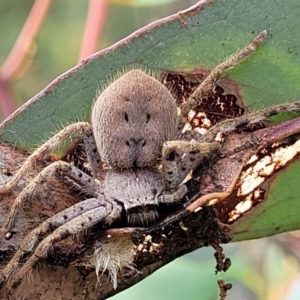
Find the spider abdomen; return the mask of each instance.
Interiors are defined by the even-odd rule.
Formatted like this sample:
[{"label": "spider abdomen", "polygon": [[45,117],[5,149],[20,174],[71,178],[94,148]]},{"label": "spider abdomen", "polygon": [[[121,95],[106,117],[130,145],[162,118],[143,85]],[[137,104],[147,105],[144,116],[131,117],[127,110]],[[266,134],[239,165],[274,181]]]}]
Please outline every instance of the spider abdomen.
[{"label": "spider abdomen", "polygon": [[153,166],[157,164],[163,144],[167,140],[172,140],[175,136],[177,132],[177,108],[175,100],[167,88],[154,78],[140,70],[134,69],[125,74],[106,88],[100,95],[95,103],[92,112],[92,123],[95,140],[101,160],[114,168],[139,168]]}]

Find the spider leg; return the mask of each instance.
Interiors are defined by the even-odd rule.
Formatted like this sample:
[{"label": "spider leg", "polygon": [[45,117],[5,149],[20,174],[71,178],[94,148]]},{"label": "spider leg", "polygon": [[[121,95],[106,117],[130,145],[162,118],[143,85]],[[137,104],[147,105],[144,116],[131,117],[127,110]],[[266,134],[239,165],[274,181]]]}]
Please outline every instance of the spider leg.
[{"label": "spider leg", "polygon": [[212,143],[200,143],[193,141],[180,141],[169,141],[164,143],[162,153],[162,168],[165,178],[166,190],[173,192],[178,189],[177,188],[183,181],[190,172],[200,164],[202,160],[210,156],[215,152],[219,152],[220,144],[216,142]]},{"label": "spider leg", "polygon": [[90,166],[93,177],[99,179],[99,180],[103,179],[104,171],[102,165],[101,159],[96,145],[92,128],[91,124],[90,126],[83,131],[84,143],[88,161]]},{"label": "spider leg", "polygon": [[177,189],[175,192],[171,193],[164,193],[158,197],[160,203],[173,203],[177,201],[182,199],[186,194],[188,190],[188,189],[185,184],[181,184]]},{"label": "spider leg", "polygon": [[107,205],[111,206],[110,207],[110,211],[111,211],[109,215],[105,217],[105,222],[107,225],[111,225],[121,214],[122,210],[122,208],[116,201],[112,200],[109,200],[111,201],[107,201]]},{"label": "spider leg", "polygon": [[38,262],[46,258],[54,243],[58,242],[70,236],[73,236],[89,228],[102,221],[104,221],[111,212],[107,207],[107,202],[102,201],[101,205],[82,214],[70,221],[64,224],[58,228],[41,242],[37,247],[33,254],[16,273],[13,277],[9,280],[7,285],[8,289],[12,289],[16,287],[23,279],[29,275],[31,271]]},{"label": "spider leg", "polygon": [[14,202],[4,222],[0,231],[0,236],[7,233],[11,230],[14,225],[16,218],[21,206],[29,197],[33,195],[36,188],[44,182],[48,180],[49,177],[55,174],[59,174],[67,177],[71,179],[80,184],[85,191],[96,197],[99,195],[95,192],[101,192],[101,184],[89,176],[72,165],[66,162],[61,161],[57,161],[49,165],[36,176],[24,189],[17,197]]},{"label": "spider leg", "polygon": [[300,112],[300,101],[281,104],[266,108],[262,110],[243,115],[242,116],[231,119],[224,120],[213,126],[201,139],[201,141],[208,142],[213,141],[215,137],[218,133],[224,132],[230,132],[236,130],[237,127],[244,124],[246,125],[260,122],[272,116],[280,113],[295,112]]},{"label": "spider leg", "polygon": [[74,134],[78,132],[83,131],[90,128],[92,126],[86,122],[79,122],[70,125],[66,127],[51,138],[41,146],[32,153],[27,159],[22,166],[14,175],[9,181],[0,187],[0,193],[9,192],[26,173],[35,165],[35,161],[39,158],[45,158],[58,146],[64,141],[71,137]]},{"label": "spider leg", "polygon": [[[214,141],[216,135],[220,132],[228,132],[236,130],[237,126],[244,124],[251,124],[259,122],[264,120],[271,116],[284,112],[300,112],[300,101],[297,102],[281,104],[259,111],[255,112],[232,119],[225,120],[212,127],[206,135],[204,135],[201,141],[210,142]],[[243,157],[243,161],[240,157],[239,162],[237,166],[232,162],[228,162],[228,165],[231,165],[231,171],[226,175],[227,181],[231,183],[226,187],[224,191],[210,193],[202,196],[197,199],[191,204],[187,206],[187,210],[191,212],[196,211],[205,205],[211,205],[215,203],[215,201],[226,198],[232,193],[243,169],[250,156],[247,155]],[[240,149],[240,152],[245,146],[244,150],[251,147],[257,148],[261,148],[263,143],[258,136],[253,135],[249,139],[249,143],[245,143],[240,147],[234,150]],[[233,171],[234,176],[230,176],[230,173]],[[230,180],[227,179],[229,175]],[[234,157],[233,160],[237,160]]]},{"label": "spider leg", "polygon": [[40,241],[43,236],[61,226],[71,220],[81,215],[86,212],[96,208],[103,205],[103,199],[99,197],[97,198],[92,198],[76,204],[58,213],[52,217],[48,219],[42,223],[28,234],[24,239],[21,244],[18,250],[13,257],[6,266],[1,272],[0,281],[0,289],[8,279],[13,275],[15,270],[19,267],[22,260],[27,257],[34,249]]},{"label": "spider leg", "polygon": [[187,119],[188,114],[190,110],[194,109],[204,96],[213,89],[217,81],[222,75],[225,71],[237,65],[238,64],[250,55],[254,53],[259,46],[263,43],[267,35],[267,31],[265,29],[255,37],[251,44],[250,44],[244,48],[236,54],[227,59],[210,72],[210,73],[182,106],[181,111],[182,115]]}]

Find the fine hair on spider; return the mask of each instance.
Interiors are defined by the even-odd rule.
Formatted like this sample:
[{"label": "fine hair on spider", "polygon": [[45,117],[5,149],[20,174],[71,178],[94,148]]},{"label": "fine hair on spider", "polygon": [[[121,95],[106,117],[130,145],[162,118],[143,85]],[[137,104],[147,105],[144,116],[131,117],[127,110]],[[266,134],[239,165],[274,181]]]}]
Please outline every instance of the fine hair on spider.
[{"label": "fine hair on spider", "polygon": [[[183,125],[187,122],[189,111],[197,106],[202,97],[211,90],[224,71],[236,65],[254,52],[267,36],[268,32],[264,31],[254,38],[253,42],[215,68],[204,80],[183,105],[179,114],[175,100],[167,88],[154,78],[139,69],[134,69],[124,74],[104,89],[97,99],[92,110],[91,123],[79,122],[68,125],[35,150],[7,183],[0,187],[0,193],[9,192],[27,172],[38,158],[44,158],[64,141],[75,134],[82,133],[88,162],[92,177],[67,162],[57,161],[44,168],[18,195],[2,225],[0,235],[5,238],[12,238],[11,231],[14,226],[19,209],[26,199],[31,196],[37,187],[57,173],[73,181],[92,197],[78,203],[60,212],[43,222],[26,236],[17,252],[0,274],[0,288],[6,284],[8,289],[12,289],[27,276],[38,262],[45,260],[54,243],[89,229],[99,223],[109,226],[121,217],[121,213],[125,211],[128,223],[132,225],[147,225],[154,222],[158,219],[157,207],[162,203],[175,203],[184,198],[187,192],[187,187],[183,182],[187,175],[213,153],[220,151],[221,145],[215,140],[217,133],[233,131],[239,124],[256,122],[282,110],[297,111],[300,106],[299,102],[278,106],[237,118],[223,121],[210,129],[207,134],[199,139],[187,139],[186,136],[193,136],[194,132],[182,132]],[[117,266],[112,272],[107,257],[101,257],[101,251],[95,249],[97,256],[97,272],[108,270],[115,289],[116,287],[116,273],[120,270]],[[122,267],[131,265],[127,262],[118,264]],[[103,163],[109,167],[103,169]]]}]

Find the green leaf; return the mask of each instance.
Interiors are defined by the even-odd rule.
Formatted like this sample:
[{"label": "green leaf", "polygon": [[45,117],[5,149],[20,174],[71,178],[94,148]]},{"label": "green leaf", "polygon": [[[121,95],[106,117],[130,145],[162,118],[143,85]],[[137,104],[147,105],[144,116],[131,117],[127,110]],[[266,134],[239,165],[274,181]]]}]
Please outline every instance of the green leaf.
[{"label": "green leaf", "polygon": [[299,218],[300,206],[299,177],[300,179],[300,161],[297,161],[284,170],[284,172],[278,173],[269,184],[267,194],[263,202],[241,218],[234,226],[233,233],[233,240],[236,241],[264,237],[283,232],[295,230],[300,228]]},{"label": "green leaf", "polygon": [[[299,79],[300,75],[300,55],[299,22],[300,2],[296,0],[285,1],[261,0],[214,0],[204,1],[180,13],[152,23],[112,46],[95,54],[59,77],[0,125],[1,132],[0,141],[15,144],[20,148],[32,149],[63,126],[79,120],[89,120],[92,103],[95,96],[106,84],[125,70],[134,66],[159,72],[163,70],[190,71],[197,67],[212,68],[238,50],[249,44],[258,33],[267,28],[269,34],[267,40],[257,52],[225,75],[239,83],[244,101],[251,111],[279,103],[300,99]],[[299,169],[298,163],[282,173],[272,182],[266,199],[251,212],[258,219],[247,219],[234,228],[238,240],[260,237],[300,227],[297,222],[298,218],[300,191],[296,188]]]}]

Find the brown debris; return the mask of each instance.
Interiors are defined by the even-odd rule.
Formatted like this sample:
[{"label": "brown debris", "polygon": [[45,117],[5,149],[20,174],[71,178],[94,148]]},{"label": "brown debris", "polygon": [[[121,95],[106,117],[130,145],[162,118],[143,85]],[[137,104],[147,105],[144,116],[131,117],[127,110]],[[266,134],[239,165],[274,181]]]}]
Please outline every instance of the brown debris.
[{"label": "brown debris", "polygon": [[227,296],[227,291],[231,289],[232,289],[232,284],[230,283],[226,283],[223,279],[219,279],[221,280],[218,280],[219,292],[220,290],[219,295],[219,300],[225,300]]}]

